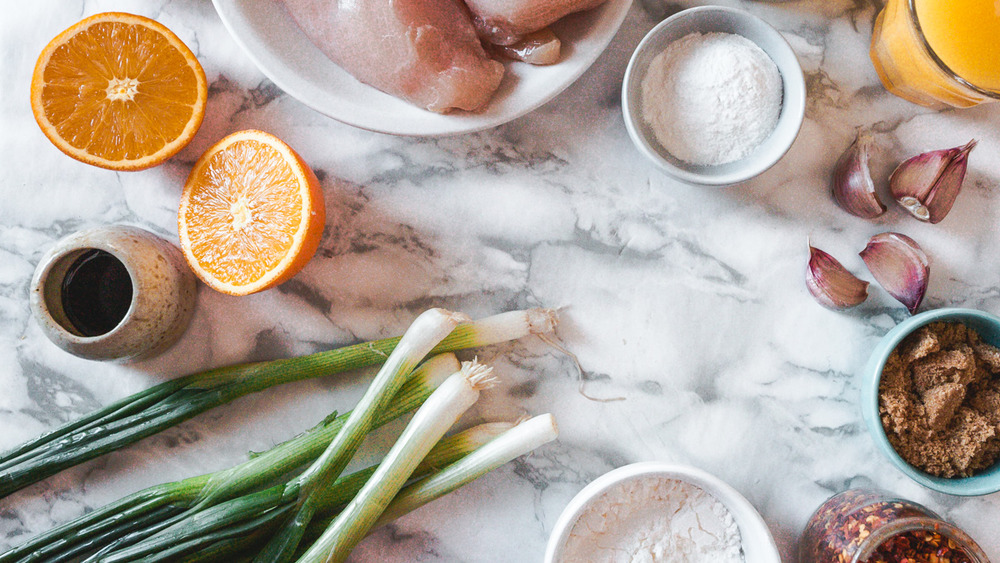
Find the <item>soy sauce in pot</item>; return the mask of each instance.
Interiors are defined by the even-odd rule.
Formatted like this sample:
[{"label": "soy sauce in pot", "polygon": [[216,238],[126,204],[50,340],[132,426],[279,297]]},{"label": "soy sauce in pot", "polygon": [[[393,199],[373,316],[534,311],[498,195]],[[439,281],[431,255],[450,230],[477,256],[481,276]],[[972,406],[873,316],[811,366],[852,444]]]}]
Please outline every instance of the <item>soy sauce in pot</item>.
[{"label": "soy sauce in pot", "polygon": [[123,263],[110,253],[99,249],[90,249],[81,254],[70,266],[62,282],[61,289],[62,305],[68,319],[81,335],[87,337],[99,336],[110,332],[124,319],[131,305],[133,290],[131,278]]}]

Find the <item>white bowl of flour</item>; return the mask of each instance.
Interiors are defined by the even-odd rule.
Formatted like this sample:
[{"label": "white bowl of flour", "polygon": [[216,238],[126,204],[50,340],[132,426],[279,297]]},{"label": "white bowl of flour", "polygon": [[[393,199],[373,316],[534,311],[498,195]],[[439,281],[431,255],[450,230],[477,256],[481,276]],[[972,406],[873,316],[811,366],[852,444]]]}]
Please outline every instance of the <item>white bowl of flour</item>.
[{"label": "white bowl of flour", "polygon": [[642,462],[616,469],[596,479],[575,496],[557,520],[546,550],[544,563],[650,563],[659,562],[682,563],[781,563],[780,556],[770,531],[757,511],[738,491],[712,475],[695,468],[658,462]]},{"label": "white bowl of flour", "polygon": [[797,136],[804,114],[806,88],[800,65],[790,46],[772,26],[745,11],[720,6],[706,6],[684,10],[661,22],[648,33],[633,53],[624,77],[622,106],[626,128],[637,148],[668,175],[689,183],[721,186],[750,179],[771,167],[786,153]]}]

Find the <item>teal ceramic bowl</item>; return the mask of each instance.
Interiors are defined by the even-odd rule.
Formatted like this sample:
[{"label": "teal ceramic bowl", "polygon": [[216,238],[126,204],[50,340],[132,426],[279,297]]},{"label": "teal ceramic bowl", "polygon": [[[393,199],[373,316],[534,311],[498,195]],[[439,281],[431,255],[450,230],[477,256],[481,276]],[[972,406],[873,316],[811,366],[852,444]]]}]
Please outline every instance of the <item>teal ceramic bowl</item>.
[{"label": "teal ceramic bowl", "polygon": [[930,475],[910,465],[899,456],[888,441],[879,416],[878,395],[880,376],[889,355],[904,338],[919,328],[932,322],[960,322],[976,331],[985,342],[1000,347],[1000,317],[978,310],[955,308],[945,308],[921,313],[902,322],[884,336],[872,354],[863,372],[861,405],[863,418],[877,446],[895,466],[912,479],[927,488],[947,494],[962,496],[986,495],[1000,491],[1000,462],[995,463],[992,467],[971,477],[963,478],[943,478]]}]

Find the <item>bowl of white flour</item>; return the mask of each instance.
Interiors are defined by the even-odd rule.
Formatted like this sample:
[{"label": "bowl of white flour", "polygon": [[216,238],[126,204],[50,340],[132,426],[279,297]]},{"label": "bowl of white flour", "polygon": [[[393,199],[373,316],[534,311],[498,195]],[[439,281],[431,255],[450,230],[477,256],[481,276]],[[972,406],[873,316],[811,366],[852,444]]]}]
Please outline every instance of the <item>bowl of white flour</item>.
[{"label": "bowl of white flour", "polygon": [[762,20],[742,10],[717,6],[704,6],[681,11],[655,26],[643,39],[631,57],[623,82],[622,105],[627,131],[638,149],[668,175],[688,183],[720,186],[742,182],[763,172],[779,161],[793,144],[803,120],[806,90],[803,75],[794,52],[778,31]]},{"label": "bowl of white flour", "polygon": [[781,563],[780,555],[768,527],[754,507],[737,491],[716,477],[695,468],[658,462],[643,462],[622,467],[597,478],[573,498],[556,522],[546,550],[544,563]]}]

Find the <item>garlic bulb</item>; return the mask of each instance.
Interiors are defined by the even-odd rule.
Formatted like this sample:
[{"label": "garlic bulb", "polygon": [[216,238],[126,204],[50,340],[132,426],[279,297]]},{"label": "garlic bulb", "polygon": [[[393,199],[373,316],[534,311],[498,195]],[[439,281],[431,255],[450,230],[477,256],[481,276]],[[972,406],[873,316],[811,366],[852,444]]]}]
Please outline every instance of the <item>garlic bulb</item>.
[{"label": "garlic bulb", "polygon": [[978,142],[974,139],[964,146],[928,152],[908,159],[898,166],[890,177],[890,190],[897,202],[920,220],[938,223],[948,214],[962,186],[966,173],[969,153]]},{"label": "garlic bulb", "polygon": [[822,305],[833,310],[841,310],[856,306],[864,301],[867,297],[867,288],[869,283],[859,279],[846,269],[842,264],[829,254],[810,245],[809,246],[810,256],[805,275],[806,286],[815,299]]},{"label": "garlic bulb", "polygon": [[877,196],[869,168],[869,156],[874,140],[870,130],[860,129],[855,140],[840,158],[835,167],[832,183],[833,195],[840,206],[851,214],[864,218],[871,219],[883,214],[887,209]]},{"label": "garlic bulb", "polygon": [[887,232],[873,236],[869,241],[867,247],[859,254],[876,280],[888,293],[907,307],[912,315],[916,312],[925,294],[929,279],[929,260],[918,244],[911,238],[898,233]]}]

